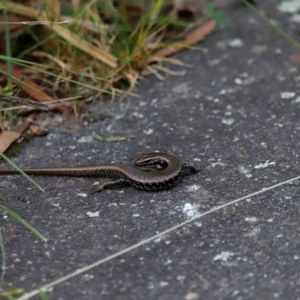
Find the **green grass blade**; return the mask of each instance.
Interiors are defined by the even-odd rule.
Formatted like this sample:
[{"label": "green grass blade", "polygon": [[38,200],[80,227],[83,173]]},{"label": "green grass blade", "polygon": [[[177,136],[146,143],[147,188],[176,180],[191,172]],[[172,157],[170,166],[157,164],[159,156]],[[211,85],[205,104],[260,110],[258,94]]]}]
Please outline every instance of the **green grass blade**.
[{"label": "green grass blade", "polygon": [[0,151],[0,156],[12,166],[17,170],[25,177],[39,189],[43,192],[45,192],[45,190],[41,187],[30,177],[23,171],[11,160],[5,155],[1,152]]},{"label": "green grass blade", "polygon": [[[7,10],[6,9],[4,5],[3,14],[5,34],[5,38],[6,56],[9,58],[13,57],[12,56],[10,38],[10,32],[8,18]],[[6,63],[6,69],[8,74],[12,75],[12,63],[10,59],[8,59]],[[12,81],[13,80],[9,77],[7,77],[7,82],[9,85]]]},{"label": "green grass blade", "polygon": [[205,7],[209,14],[218,24],[229,25],[229,21],[228,20],[223,12],[215,8],[216,7],[212,4],[208,3],[205,6]]},{"label": "green grass blade", "polygon": [[16,220],[27,228],[33,233],[45,242],[47,242],[47,239],[36,229],[26,221],[17,214],[9,209],[2,205],[0,205],[0,209],[4,210],[5,212],[11,216]]},{"label": "green grass blade", "polygon": [[6,261],[4,245],[1,231],[1,227],[0,230],[0,249],[2,261],[1,265],[1,269],[2,271],[0,275],[0,292],[3,291],[4,280],[6,269]]},{"label": "green grass blade", "polygon": [[294,39],[290,36],[288,34],[271,20],[267,17],[259,10],[253,5],[246,0],[242,0],[245,5],[246,5],[258,15],[272,27],[280,34],[293,44],[295,46],[300,49],[300,43],[299,43]]}]

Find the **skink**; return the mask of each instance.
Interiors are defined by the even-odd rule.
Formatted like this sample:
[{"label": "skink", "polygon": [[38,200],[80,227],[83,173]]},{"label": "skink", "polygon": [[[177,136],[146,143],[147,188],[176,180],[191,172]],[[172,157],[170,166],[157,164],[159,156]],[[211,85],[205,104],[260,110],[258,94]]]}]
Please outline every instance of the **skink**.
[{"label": "skink", "polygon": [[[131,166],[122,164],[103,164],[90,166],[47,168],[23,169],[22,170],[29,175],[65,176],[88,177],[111,177],[115,179],[96,185],[92,186],[92,193],[101,191],[105,189],[114,187],[118,185],[130,185],[140,190],[151,191],[157,191],[167,189],[177,184],[185,169],[191,172],[196,172],[200,171],[194,166],[183,164],[174,156],[164,153],[149,153],[141,156],[134,162],[135,166]],[[17,170],[13,169],[0,170],[0,175],[20,174]]]}]

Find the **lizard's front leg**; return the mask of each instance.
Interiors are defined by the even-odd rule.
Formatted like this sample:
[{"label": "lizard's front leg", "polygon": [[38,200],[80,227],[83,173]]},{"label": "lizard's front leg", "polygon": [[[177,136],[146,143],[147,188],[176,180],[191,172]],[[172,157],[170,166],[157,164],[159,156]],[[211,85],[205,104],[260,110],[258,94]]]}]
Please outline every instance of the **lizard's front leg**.
[{"label": "lizard's front leg", "polygon": [[106,182],[96,184],[92,186],[91,194],[93,194],[97,192],[100,192],[105,189],[112,188],[122,185],[129,184],[128,180],[124,178],[120,178],[118,179],[113,179],[109,181],[104,181]]}]

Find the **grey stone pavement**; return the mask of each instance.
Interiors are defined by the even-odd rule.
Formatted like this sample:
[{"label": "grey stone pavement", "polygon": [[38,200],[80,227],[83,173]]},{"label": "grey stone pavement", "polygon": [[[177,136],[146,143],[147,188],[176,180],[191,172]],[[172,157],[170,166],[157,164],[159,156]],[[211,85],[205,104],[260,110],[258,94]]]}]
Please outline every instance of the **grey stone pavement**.
[{"label": "grey stone pavement", "polygon": [[[131,163],[142,153],[159,150],[174,154],[184,162],[193,163],[202,169],[198,174],[184,178],[180,184],[169,190],[158,192],[143,192],[127,187],[84,196],[86,189],[96,180],[91,178],[33,177],[47,192],[42,193],[20,176],[0,176],[1,203],[14,211],[36,227],[48,240],[47,244],[41,241],[23,226],[0,210],[0,217],[7,262],[5,288],[14,285],[28,292],[117,252],[197,215],[235,199],[300,175],[298,151],[300,140],[300,61],[299,50],[246,7],[233,5],[223,9],[231,23],[226,27],[219,26],[209,38],[200,45],[201,51],[185,51],[175,56],[192,68],[168,67],[176,71],[187,70],[184,76],[165,76],[165,80],[161,81],[152,76],[141,82],[139,89],[140,99],[132,98],[114,102],[106,102],[90,108],[90,115],[103,115],[104,119],[87,125],[81,120],[72,120],[62,126],[50,128],[48,136],[37,138],[28,144],[14,160],[21,167],[85,165],[107,162]],[[48,293],[49,299],[182,299],[186,300],[211,299],[300,299],[300,185],[296,181],[209,214],[162,237],[52,287]],[[280,12],[280,1],[258,1],[258,8],[295,38],[299,40],[299,14]],[[91,139],[93,131],[102,136],[118,135],[128,137],[125,141],[110,143]]]}]

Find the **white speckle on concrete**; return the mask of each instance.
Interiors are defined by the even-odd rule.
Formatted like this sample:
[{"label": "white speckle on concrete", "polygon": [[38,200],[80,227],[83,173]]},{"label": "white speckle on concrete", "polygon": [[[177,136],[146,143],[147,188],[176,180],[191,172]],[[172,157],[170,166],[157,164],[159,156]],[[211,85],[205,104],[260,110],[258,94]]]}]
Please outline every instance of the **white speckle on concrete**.
[{"label": "white speckle on concrete", "polygon": [[291,22],[300,23],[300,14],[296,14],[292,16],[291,16],[290,20]]},{"label": "white speckle on concrete", "polygon": [[272,295],[276,298],[278,298],[279,297],[279,293],[275,293]]},{"label": "white speckle on concrete", "polygon": [[192,184],[194,185],[189,185],[187,188],[188,191],[190,192],[194,192],[201,188],[201,186],[196,184]]},{"label": "white speckle on concrete", "polygon": [[182,283],[183,283],[183,282],[185,278],[186,277],[182,275],[178,275],[176,279]]},{"label": "white speckle on concrete", "polygon": [[217,166],[221,166],[224,167],[227,165],[225,163],[219,162],[213,162],[215,163],[211,163],[211,167],[213,167],[213,168]]},{"label": "white speckle on concrete", "polygon": [[299,103],[300,101],[300,97],[299,96],[291,103]]},{"label": "white speckle on concrete", "polygon": [[153,133],[153,129],[151,128],[147,130],[142,131],[147,135],[149,135]]},{"label": "white speckle on concrete", "polygon": [[190,203],[186,203],[186,205],[185,203],[182,209],[183,213],[189,218],[192,218],[200,214],[198,211],[196,206]]},{"label": "white speckle on concrete", "polygon": [[93,141],[95,139],[91,136],[84,136],[82,137],[76,142],[81,143],[89,143]]},{"label": "white speckle on concrete", "polygon": [[168,258],[167,257],[166,263],[165,261],[164,265],[168,265],[172,263],[172,260]]},{"label": "white speckle on concrete", "polygon": [[194,222],[195,225],[200,228],[201,226],[202,228],[202,223],[200,222]]},{"label": "white speckle on concrete", "polygon": [[227,261],[228,259],[229,258],[234,255],[235,255],[235,253],[227,251],[224,251],[214,257],[213,260],[214,261],[220,260]]},{"label": "white speckle on concrete", "polygon": [[248,222],[257,222],[258,220],[258,218],[256,217],[245,217],[245,221]]},{"label": "white speckle on concrete", "polygon": [[86,274],[85,273],[84,278],[86,281],[90,280],[94,278],[94,275],[90,274]]},{"label": "white speckle on concrete", "polygon": [[294,92],[282,92],[280,93],[281,99],[287,99],[292,98],[297,94]]},{"label": "white speckle on concrete", "polygon": [[159,283],[160,287],[164,287],[169,285],[169,283],[165,281],[162,281]]},{"label": "white speckle on concrete", "polygon": [[[287,70],[291,73],[293,73],[298,71],[297,67],[291,67]],[[300,16],[300,15],[299,14],[299,16]]]},{"label": "white speckle on concrete", "polygon": [[80,193],[76,195],[79,195],[77,196],[84,197],[84,198],[88,196],[87,195],[86,193]]},{"label": "white speckle on concrete", "polygon": [[98,211],[96,212],[87,212],[86,214],[90,217],[99,217],[99,213],[101,212]]},{"label": "white speckle on concrete", "polygon": [[197,300],[201,299],[200,294],[199,294],[195,292],[191,292],[187,293],[184,297],[184,300]]},{"label": "white speckle on concrete", "polygon": [[237,38],[235,39],[234,39],[229,42],[229,46],[232,47],[242,47],[244,44],[242,40]]},{"label": "white speckle on concrete", "polygon": [[218,93],[221,95],[227,94],[230,93],[234,93],[236,91],[236,87],[235,89],[231,88],[226,88],[228,89],[223,89]]},{"label": "white speckle on concrete", "polygon": [[138,118],[144,118],[144,115],[140,113],[136,112],[132,112],[134,113],[132,115]]},{"label": "white speckle on concrete", "polygon": [[245,234],[245,236],[251,237],[255,237],[260,233],[260,229],[258,228],[254,228],[254,229]]},{"label": "white speckle on concrete", "polygon": [[269,161],[268,159],[265,163],[261,163],[253,167],[256,169],[260,169],[267,168],[270,166],[275,165],[277,164],[274,162],[269,162]]},{"label": "white speckle on concrete", "polygon": [[119,120],[123,118],[124,116],[124,114],[116,114],[114,117],[115,120]]},{"label": "white speckle on concrete", "polygon": [[230,118],[226,119],[224,117],[221,121],[223,124],[228,125],[232,125],[234,123],[234,119]]},{"label": "white speckle on concrete", "polygon": [[245,174],[249,173],[250,172],[249,169],[248,169],[243,165],[238,165],[238,169],[240,173]]},{"label": "white speckle on concrete", "polygon": [[211,67],[212,66],[217,65],[221,63],[221,60],[219,59],[212,59],[214,60],[209,60],[208,63]]},{"label": "white speckle on concrete", "polygon": [[[244,73],[239,76],[244,77],[244,79],[238,78],[235,79],[235,83],[238,85],[249,85],[255,82],[255,78],[252,76],[248,77],[248,74],[246,73]],[[242,76],[244,75],[246,74],[246,76]]]},{"label": "white speckle on concrete", "polygon": [[298,0],[285,0],[287,1],[283,1],[278,5],[278,9],[280,12],[287,13],[295,13],[299,11],[300,9],[300,1]]},{"label": "white speckle on concrete", "polygon": [[243,83],[242,79],[238,78],[236,78],[235,81],[236,84],[241,85]]}]

